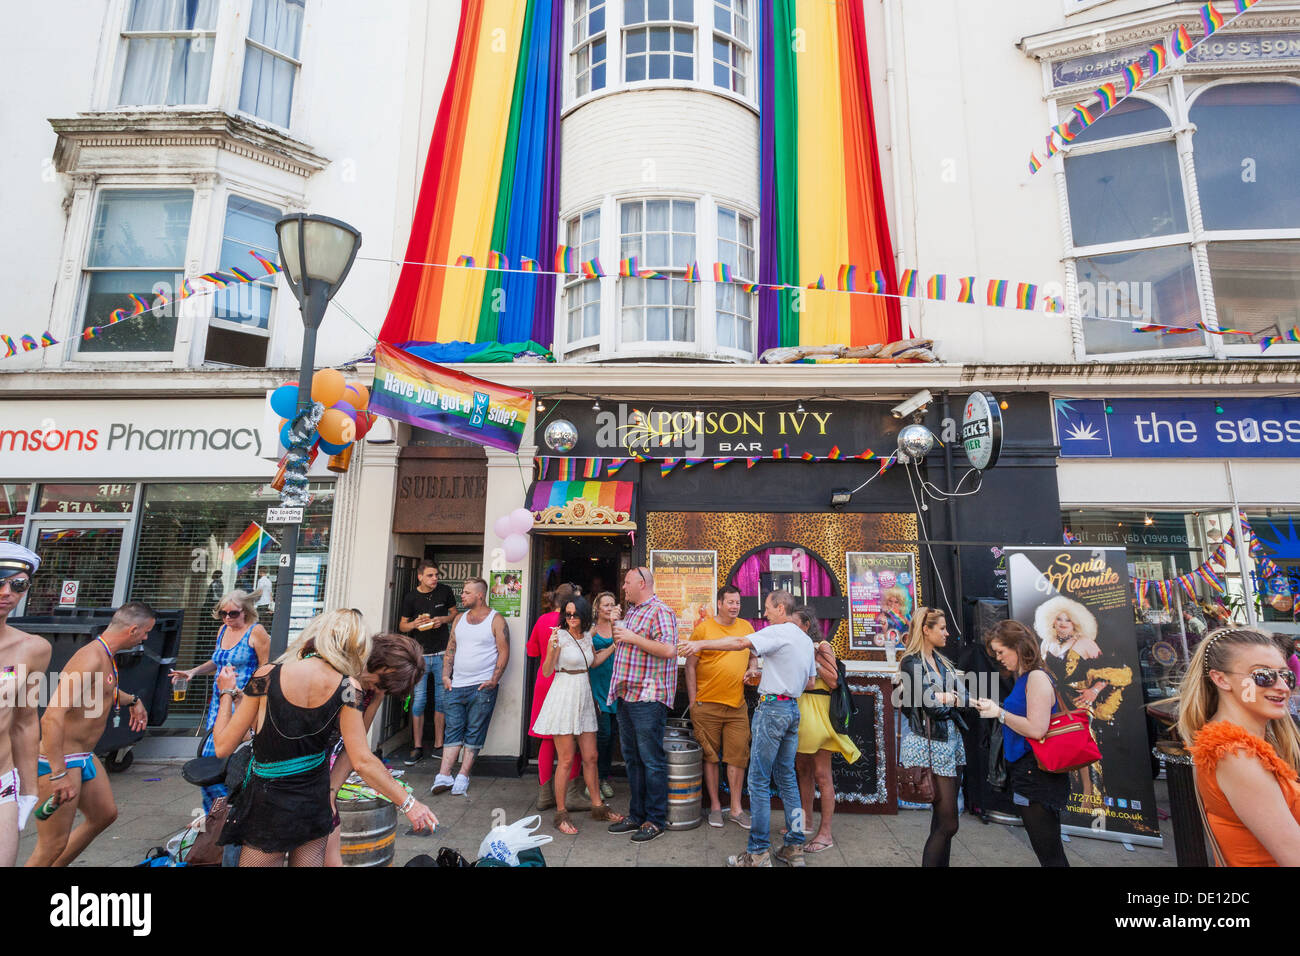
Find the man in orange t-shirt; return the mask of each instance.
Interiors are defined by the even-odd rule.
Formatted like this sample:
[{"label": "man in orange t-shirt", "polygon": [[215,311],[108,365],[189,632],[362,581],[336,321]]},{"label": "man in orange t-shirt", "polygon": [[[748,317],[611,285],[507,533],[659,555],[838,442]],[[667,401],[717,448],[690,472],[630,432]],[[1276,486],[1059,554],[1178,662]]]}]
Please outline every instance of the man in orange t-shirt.
[{"label": "man in orange t-shirt", "polygon": [[[730,801],[729,819],[746,830],[750,829],[750,816],[742,809],[741,796],[749,758],[750,722],[744,696],[744,684],[747,674],[757,674],[757,661],[748,650],[733,651],[704,651],[687,658],[685,675],[695,738],[703,751],[703,774],[711,805],[708,817],[709,825],[721,828],[724,822],[719,795],[719,762],[726,761]],[[691,635],[693,641],[749,635],[755,631],[749,622],[738,617],[742,602],[739,589],[727,584],[717,591],[716,616],[703,615]]]}]

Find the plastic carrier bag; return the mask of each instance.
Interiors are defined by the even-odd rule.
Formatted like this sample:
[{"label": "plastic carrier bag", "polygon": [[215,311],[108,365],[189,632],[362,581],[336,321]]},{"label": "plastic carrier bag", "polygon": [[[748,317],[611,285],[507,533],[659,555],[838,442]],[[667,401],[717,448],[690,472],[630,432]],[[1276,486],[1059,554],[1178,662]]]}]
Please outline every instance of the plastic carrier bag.
[{"label": "plastic carrier bag", "polygon": [[541,815],[534,815],[519,820],[511,824],[493,828],[484,838],[479,848],[478,855],[480,860],[489,859],[511,867],[518,867],[521,862],[519,856],[521,851],[538,848],[553,841],[553,836],[535,833],[541,826]]}]

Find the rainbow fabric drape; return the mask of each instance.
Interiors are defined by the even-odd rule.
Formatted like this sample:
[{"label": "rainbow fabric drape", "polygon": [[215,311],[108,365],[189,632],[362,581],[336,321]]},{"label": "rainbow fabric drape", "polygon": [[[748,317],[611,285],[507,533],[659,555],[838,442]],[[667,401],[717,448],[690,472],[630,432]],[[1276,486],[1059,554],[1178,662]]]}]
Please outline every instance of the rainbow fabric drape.
[{"label": "rainbow fabric drape", "polygon": [[[405,259],[410,263],[452,264],[464,253],[486,258],[489,249],[501,252],[516,268],[521,256],[535,258],[555,248],[558,216],[559,114],[563,64],[563,0],[462,0],[459,29],[450,72],[437,115]],[[431,341],[503,342],[532,339],[549,344],[553,338],[555,280],[553,276],[425,267],[405,264],[379,338],[384,342]]]},{"label": "rainbow fabric drape", "polygon": [[[808,286],[823,271],[853,265],[860,272],[884,271],[886,293],[898,293],[879,168],[862,9],[859,3],[829,3],[824,0],[770,0],[761,4],[761,140],[762,181],[759,282]],[[864,345],[897,340],[902,336],[898,300],[827,292],[760,291],[759,351],[776,346],[832,344]],[[793,308],[795,295],[801,295],[802,312]]]}]

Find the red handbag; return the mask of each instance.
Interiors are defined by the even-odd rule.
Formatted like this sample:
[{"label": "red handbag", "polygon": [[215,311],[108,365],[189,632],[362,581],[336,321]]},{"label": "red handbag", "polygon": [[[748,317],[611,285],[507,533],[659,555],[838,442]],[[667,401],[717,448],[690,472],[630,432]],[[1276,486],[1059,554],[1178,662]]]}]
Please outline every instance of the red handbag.
[{"label": "red handbag", "polygon": [[1062,773],[1088,766],[1101,758],[1100,750],[1090,727],[1090,716],[1087,710],[1069,710],[1056,686],[1056,681],[1049,675],[1059,708],[1057,712],[1051,715],[1048,729],[1042,738],[1026,740],[1032,750],[1039,768],[1047,772]]}]

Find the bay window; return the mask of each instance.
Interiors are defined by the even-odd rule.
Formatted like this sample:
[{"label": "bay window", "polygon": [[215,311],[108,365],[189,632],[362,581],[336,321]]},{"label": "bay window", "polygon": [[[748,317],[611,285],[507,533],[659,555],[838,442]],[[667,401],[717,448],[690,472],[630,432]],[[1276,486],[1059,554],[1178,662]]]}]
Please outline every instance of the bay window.
[{"label": "bay window", "polygon": [[754,220],[732,209],[719,206],[717,220],[718,254],[717,260],[729,267],[733,282],[715,284],[717,345],[722,348],[732,348],[752,353],[755,294],[743,292],[740,283],[756,281],[754,227]]},{"label": "bay window", "polygon": [[621,342],[667,342],[695,344],[695,284],[684,281],[685,270],[696,260],[695,201],[658,199],[619,202],[621,258],[637,257],[640,269],[661,272],[667,279],[624,278],[620,280],[621,296]]},{"label": "bay window", "polygon": [[575,81],[575,96],[580,97],[590,92],[604,89],[606,84],[607,56],[606,19],[606,0],[575,0],[572,25],[572,58]]},{"label": "bay window", "polygon": [[694,0],[624,0],[624,78],[626,82],[672,79],[689,81],[694,79],[695,24],[694,19]]},{"label": "bay window", "polygon": [[[600,301],[601,281],[568,274],[565,278],[564,293],[568,340],[570,344],[596,339],[600,333]],[[579,262],[588,261],[598,257],[600,241],[600,209],[593,209],[572,218],[567,222],[567,244],[575,253]]]}]

